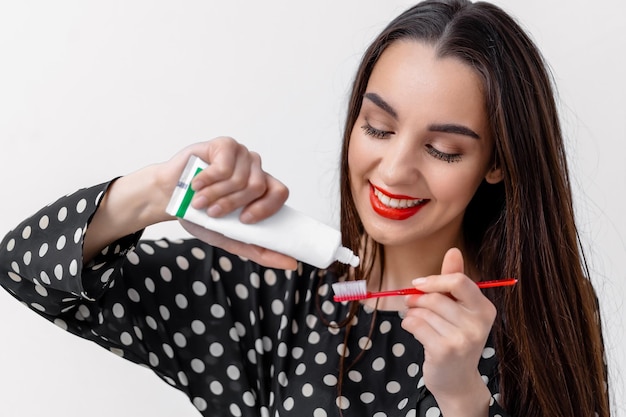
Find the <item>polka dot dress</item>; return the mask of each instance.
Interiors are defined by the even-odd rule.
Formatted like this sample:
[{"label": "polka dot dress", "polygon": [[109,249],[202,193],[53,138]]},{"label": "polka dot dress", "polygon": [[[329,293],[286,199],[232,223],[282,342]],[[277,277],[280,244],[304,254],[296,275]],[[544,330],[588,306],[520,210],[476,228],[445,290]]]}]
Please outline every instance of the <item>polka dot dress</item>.
[{"label": "polka dot dress", "polygon": [[[106,248],[87,266],[82,264],[82,242],[88,224],[109,184],[102,184],[62,198],[25,221],[5,237],[0,246],[0,283],[27,306],[67,331],[92,341],[126,359],[149,367],[168,384],[184,392],[202,416],[347,416],[418,416],[435,417],[441,415],[434,398],[425,387],[422,376],[423,347],[400,326],[401,318],[397,312],[373,311],[361,306],[346,341],[345,329],[336,326],[348,316],[349,305],[332,301],[331,283],[339,279],[331,273],[300,264],[296,271],[284,271],[265,268],[194,239],[175,241],[142,241],[139,234],[124,237]],[[497,402],[497,362],[494,348],[488,343],[479,364],[479,370],[494,396],[490,405],[490,416],[505,415]],[[343,377],[339,373],[342,354],[345,358]]]}]

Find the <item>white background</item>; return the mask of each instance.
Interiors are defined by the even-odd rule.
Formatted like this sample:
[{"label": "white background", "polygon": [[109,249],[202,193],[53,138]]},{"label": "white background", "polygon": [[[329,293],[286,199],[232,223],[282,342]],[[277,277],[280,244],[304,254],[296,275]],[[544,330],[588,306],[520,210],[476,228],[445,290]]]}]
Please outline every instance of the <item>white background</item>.
[{"label": "white background", "polygon": [[[167,158],[187,144],[220,135],[232,135],[263,155],[265,168],[291,188],[290,204],[336,226],[337,222],[337,159],[347,96],[355,67],[367,44],[387,22],[413,2],[372,0],[262,1],[67,1],[0,0],[0,161],[1,195],[0,236],[45,204],[74,189],[100,182]],[[580,1],[500,0],[496,2],[518,18],[539,44],[553,70],[558,85],[581,236],[603,307],[615,416],[626,416],[624,376],[626,365],[623,300],[626,295],[626,273],[621,263],[626,259],[625,183],[626,179],[626,81],[624,3],[619,0]],[[130,364],[100,348],[64,332],[33,314],[2,290],[0,294],[0,415],[9,417],[34,416],[199,416],[188,400],[145,369]],[[183,236],[176,223],[147,230],[147,237]]]}]

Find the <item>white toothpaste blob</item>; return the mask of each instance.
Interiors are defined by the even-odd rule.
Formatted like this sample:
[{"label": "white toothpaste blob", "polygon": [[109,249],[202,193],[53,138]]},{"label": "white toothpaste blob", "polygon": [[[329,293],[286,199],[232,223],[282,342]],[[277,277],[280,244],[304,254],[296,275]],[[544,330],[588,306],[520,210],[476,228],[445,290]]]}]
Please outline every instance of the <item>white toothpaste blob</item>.
[{"label": "white toothpaste blob", "polygon": [[235,211],[225,216],[217,218],[210,217],[205,210],[197,210],[190,205],[194,192],[191,188],[191,181],[196,174],[209,165],[196,156],[192,156],[188,162],[173,193],[166,210],[168,214],[184,219],[216,232],[220,233],[232,239],[266,248],[292,257],[303,262],[319,268],[326,268],[336,261],[355,267],[359,265],[360,260],[352,251],[341,244],[341,233],[333,228],[286,205],[272,216],[254,224],[245,224],[240,222],[239,217],[241,209]]}]

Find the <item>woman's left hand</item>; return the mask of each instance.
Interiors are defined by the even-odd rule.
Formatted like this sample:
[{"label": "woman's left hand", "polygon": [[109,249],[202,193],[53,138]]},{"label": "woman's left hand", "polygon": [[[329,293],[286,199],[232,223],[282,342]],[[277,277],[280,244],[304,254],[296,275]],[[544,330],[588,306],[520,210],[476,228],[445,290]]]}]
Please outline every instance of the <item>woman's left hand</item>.
[{"label": "woman's left hand", "polygon": [[[423,368],[424,383],[437,400],[441,409],[447,408],[451,412],[443,415],[456,415],[467,404],[484,404],[480,407],[485,410],[491,396],[478,370],[478,364],[496,315],[496,308],[484,295],[473,280],[464,274],[463,257],[459,249],[452,248],[445,254],[440,274],[414,280],[414,286],[427,294],[406,296],[407,313],[402,323],[403,328],[413,334],[415,338],[423,344],[425,353]],[[466,407],[465,415],[472,415]],[[484,397],[484,402],[478,399]]]}]

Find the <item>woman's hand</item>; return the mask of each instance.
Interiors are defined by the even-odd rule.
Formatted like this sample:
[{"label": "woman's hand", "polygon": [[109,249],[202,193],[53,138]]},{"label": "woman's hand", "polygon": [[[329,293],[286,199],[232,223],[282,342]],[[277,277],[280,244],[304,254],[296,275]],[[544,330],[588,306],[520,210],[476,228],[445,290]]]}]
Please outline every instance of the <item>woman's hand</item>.
[{"label": "woman's hand", "polygon": [[427,294],[406,296],[407,313],[402,323],[403,328],[413,334],[424,346],[425,356],[423,371],[425,385],[436,398],[444,416],[465,415],[486,415],[491,395],[478,370],[478,364],[496,315],[496,308],[482,293],[476,284],[464,274],[462,253],[454,247],[446,253],[443,261],[441,274],[413,280],[414,286]]},{"label": "woman's hand", "polygon": [[[190,185],[195,192],[191,205],[197,209],[205,209],[210,216],[219,217],[242,207],[239,219],[245,223],[253,223],[269,217],[280,209],[287,199],[289,193],[287,187],[262,169],[260,155],[250,151],[243,145],[228,137],[221,137],[208,141],[191,145],[161,166],[161,188],[170,196],[189,157],[195,154],[210,165],[196,175]],[[297,263],[293,258],[256,246],[236,241],[186,221],[180,221],[184,228],[198,238],[214,246],[220,247],[230,252],[250,259],[263,265],[285,269],[296,269]]]}]

